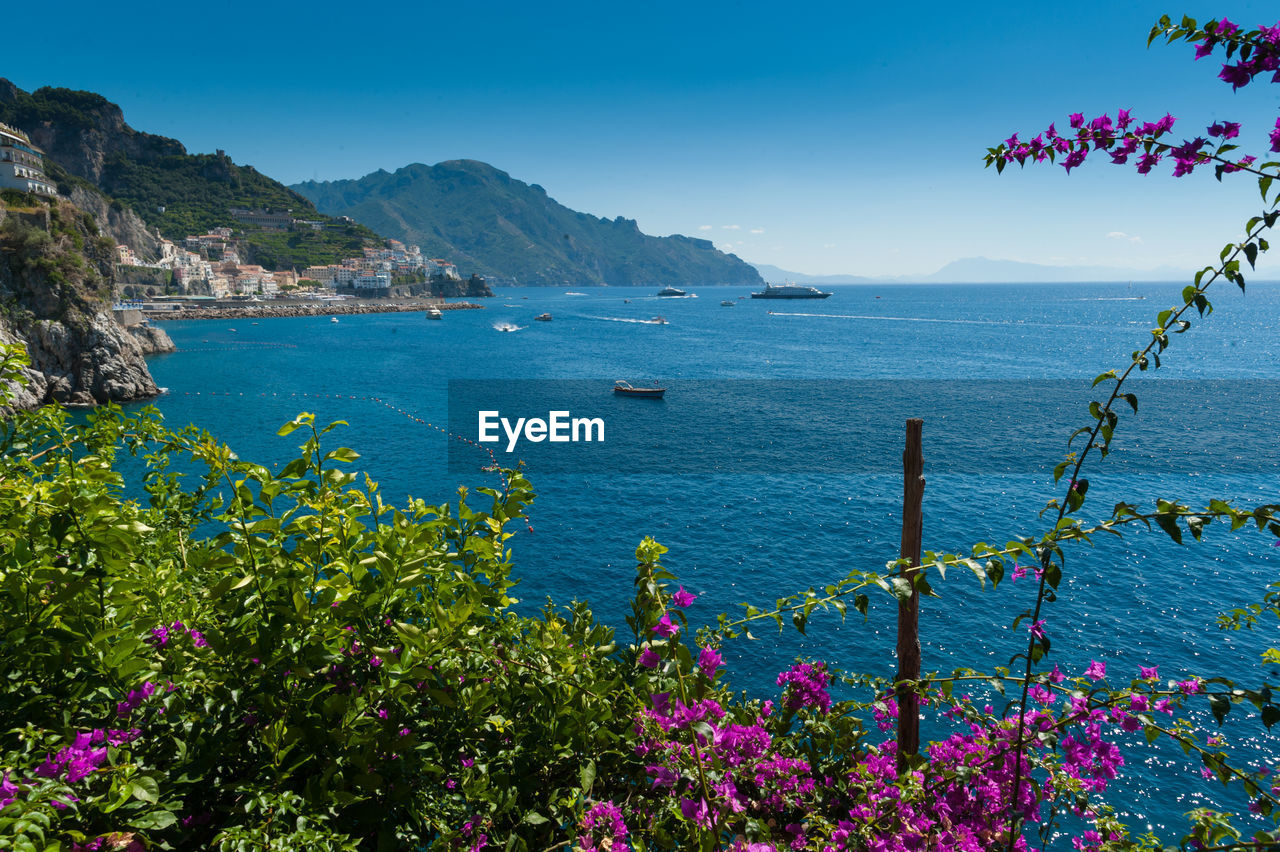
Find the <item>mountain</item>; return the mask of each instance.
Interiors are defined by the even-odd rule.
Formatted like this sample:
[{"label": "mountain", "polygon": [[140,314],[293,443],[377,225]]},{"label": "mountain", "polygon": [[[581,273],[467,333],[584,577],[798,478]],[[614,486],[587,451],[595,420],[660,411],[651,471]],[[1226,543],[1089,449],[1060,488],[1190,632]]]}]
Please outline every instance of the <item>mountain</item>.
[{"label": "mountain", "polygon": [[[327,264],[360,253],[362,247],[379,243],[379,237],[365,227],[319,215],[308,200],[247,165],[237,165],[224,153],[190,155],[178,140],[137,131],[125,122],[121,108],[97,93],[46,87],[28,93],[0,77],[0,121],[23,130],[46,155],[45,168],[61,192],[96,217],[111,236],[153,259],[156,241],[145,233],[148,227],[177,242],[215,227],[232,227],[245,250],[242,260],[272,269]],[[242,222],[232,215],[233,208],[273,211],[318,224],[282,231]]]},{"label": "mountain", "polygon": [[982,257],[960,259],[949,263],[933,274],[917,279],[926,282],[949,283],[1047,283],[1181,280],[1190,276],[1188,271],[1166,266],[1150,270],[1097,266],[1055,266],[1004,260],[994,260]]},{"label": "mountain", "polygon": [[923,275],[875,276],[839,275],[810,275],[785,270],[766,264],[752,264],[766,279],[773,282],[789,281],[800,284],[819,285],[874,283],[1058,283],[1136,281],[1178,281],[1190,277],[1189,271],[1167,266],[1146,270],[1117,267],[1091,266],[1055,266],[1007,260],[995,260],[982,257],[971,257],[950,262],[934,273]]},{"label": "mountain", "polygon": [[525,183],[486,163],[457,159],[430,166],[415,163],[391,173],[381,170],[359,179],[324,182],[308,181],[291,187],[328,215],[347,215],[382,234],[419,245],[431,257],[445,257],[485,275],[514,279],[517,284],[545,286],[762,284],[757,270],[733,255],[717,251],[711,242],[679,235],[657,237],[641,234],[636,221],[620,217],[610,220],[571,210],[550,198],[542,187]]},{"label": "mountain", "polygon": [[878,278],[853,275],[811,275],[785,270],[769,264],[752,263],[763,278],[772,283],[783,283],[788,282],[809,285],[826,285],[872,283],[882,280]]}]

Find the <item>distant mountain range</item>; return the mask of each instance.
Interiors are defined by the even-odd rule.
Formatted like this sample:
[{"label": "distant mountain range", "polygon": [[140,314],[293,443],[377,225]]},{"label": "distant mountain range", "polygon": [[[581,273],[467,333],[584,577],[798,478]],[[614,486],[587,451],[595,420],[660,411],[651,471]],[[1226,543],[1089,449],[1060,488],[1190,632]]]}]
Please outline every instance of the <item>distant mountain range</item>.
[{"label": "distant mountain range", "polygon": [[453,160],[434,165],[412,164],[391,173],[381,170],[356,180],[299,183],[291,187],[328,215],[347,216],[381,234],[420,246],[428,256],[445,258],[486,275],[514,279],[515,284],[552,286],[631,285],[651,286],[728,284],[757,286],[763,283],[755,268],[735,256],[718,251],[710,241],[679,235],[656,237],[641,233],[635,220],[602,218],[571,210],[550,198],[541,186],[527,184],[490,165],[472,160]]},{"label": "distant mountain range", "polygon": [[1190,277],[1191,271],[1168,266],[1147,270],[1098,266],[1057,266],[975,257],[956,260],[927,275],[880,276],[832,275],[815,276],[788,271],[768,264],[753,264],[763,277],[770,282],[790,281],[813,285],[872,283],[1049,283],[1139,281],[1179,281]]}]

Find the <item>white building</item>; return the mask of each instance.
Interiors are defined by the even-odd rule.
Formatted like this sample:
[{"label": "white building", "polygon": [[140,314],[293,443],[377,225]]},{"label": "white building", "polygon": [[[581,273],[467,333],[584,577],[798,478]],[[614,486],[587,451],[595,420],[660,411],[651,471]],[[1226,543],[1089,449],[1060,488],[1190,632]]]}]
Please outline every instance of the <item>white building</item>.
[{"label": "white building", "polygon": [[57,189],[46,177],[43,171],[43,152],[34,146],[27,135],[18,129],[0,123],[0,187],[56,197]]}]

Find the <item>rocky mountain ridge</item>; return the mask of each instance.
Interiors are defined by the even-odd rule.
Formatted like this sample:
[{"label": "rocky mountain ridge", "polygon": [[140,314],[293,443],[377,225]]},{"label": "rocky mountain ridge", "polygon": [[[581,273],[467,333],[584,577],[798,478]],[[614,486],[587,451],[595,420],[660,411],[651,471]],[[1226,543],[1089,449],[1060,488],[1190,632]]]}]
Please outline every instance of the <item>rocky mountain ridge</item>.
[{"label": "rocky mountain ridge", "polygon": [[757,270],[735,256],[718,251],[710,241],[679,235],[658,237],[642,234],[635,220],[602,218],[563,207],[536,184],[527,184],[490,165],[475,160],[453,160],[430,166],[415,163],[391,173],[382,170],[356,180],[324,182],[308,181],[291,187],[329,215],[347,215],[382,234],[420,245],[430,256],[447,257],[462,266],[522,285],[571,286],[762,284]]}]

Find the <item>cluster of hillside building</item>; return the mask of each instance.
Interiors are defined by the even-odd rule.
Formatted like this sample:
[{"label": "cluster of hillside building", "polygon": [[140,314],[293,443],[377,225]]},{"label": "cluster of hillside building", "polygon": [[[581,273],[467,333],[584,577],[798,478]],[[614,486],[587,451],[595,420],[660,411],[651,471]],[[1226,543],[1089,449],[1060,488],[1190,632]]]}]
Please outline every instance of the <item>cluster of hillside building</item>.
[{"label": "cluster of hillside building", "polygon": [[[187,236],[181,245],[161,239],[159,260],[151,262],[142,261],[128,245],[117,246],[119,265],[170,271],[180,293],[221,297],[241,295],[273,295],[284,289],[291,289],[308,280],[333,290],[387,291],[397,282],[427,282],[438,279],[462,281],[455,265],[445,260],[424,258],[419,247],[391,239],[382,248],[364,248],[362,256],[343,259],[339,264],[309,267],[303,271],[269,271],[258,265],[242,263],[232,229],[220,226],[202,235]],[[56,197],[57,187],[47,179],[43,169],[43,154],[23,131],[0,122],[0,187]],[[321,229],[326,223],[298,219],[287,213],[236,208],[229,212],[238,221],[268,230]],[[345,226],[353,220],[341,216],[336,224]]]},{"label": "cluster of hillside building", "polygon": [[231,228],[217,228],[204,235],[187,237],[182,247],[168,240],[160,240],[160,258],[154,262],[143,262],[128,245],[117,245],[118,262],[124,266],[169,270],[179,291],[191,295],[206,295],[220,298],[235,295],[274,295],[282,289],[290,289],[297,285],[298,276],[292,271],[271,272],[258,265],[242,263],[231,237]]},{"label": "cluster of hillside building", "polygon": [[418,278],[424,281],[440,278],[455,281],[462,280],[455,265],[443,259],[429,259],[424,257],[417,245],[407,245],[391,238],[384,248],[365,248],[361,257],[344,259],[340,264],[307,267],[301,274],[302,278],[316,281],[328,288],[352,288],[358,290],[388,289],[397,278]]},{"label": "cluster of hillside building", "polygon": [[118,261],[120,265],[170,270],[180,293],[196,295],[207,295],[219,298],[241,295],[273,296],[283,289],[292,289],[311,280],[326,289],[363,291],[386,290],[399,280],[430,281],[434,279],[462,280],[455,265],[445,260],[424,258],[419,247],[392,239],[382,248],[364,248],[361,256],[343,259],[339,264],[309,267],[304,270],[269,271],[260,266],[242,263],[230,228],[216,228],[205,234],[188,236],[181,246],[164,239],[160,246],[161,256],[154,264],[143,261],[127,246],[118,246]]}]

